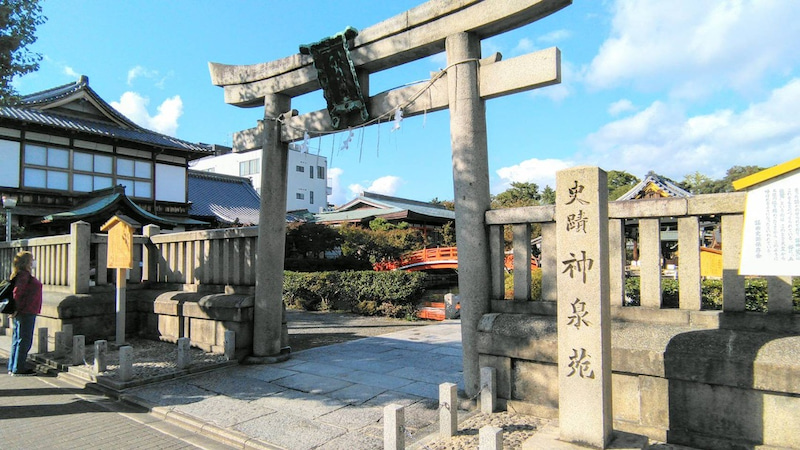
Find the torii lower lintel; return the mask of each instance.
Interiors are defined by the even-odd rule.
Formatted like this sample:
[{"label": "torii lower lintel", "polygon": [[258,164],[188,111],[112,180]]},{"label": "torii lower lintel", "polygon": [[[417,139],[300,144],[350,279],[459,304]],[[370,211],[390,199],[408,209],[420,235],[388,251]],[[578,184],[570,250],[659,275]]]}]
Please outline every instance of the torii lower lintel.
[{"label": "torii lower lintel", "polygon": [[[481,60],[479,77],[480,81],[479,90],[480,98],[485,100],[561,83],[560,49],[553,47],[503,61]],[[447,74],[444,73],[432,80],[428,87],[417,85],[400,88],[381,93],[367,99],[367,107],[370,117],[380,117],[390,113],[399,107],[403,107],[403,114],[406,118],[426,113],[448,109]],[[281,131],[281,141],[292,142],[303,139],[303,130],[313,133],[334,130],[327,110],[319,110],[289,118]],[[234,151],[240,152],[261,148],[263,140],[263,128],[260,123],[257,127],[234,133],[233,142]],[[413,102],[405,106],[412,98],[416,98]],[[426,91],[419,95],[422,88]]]}]

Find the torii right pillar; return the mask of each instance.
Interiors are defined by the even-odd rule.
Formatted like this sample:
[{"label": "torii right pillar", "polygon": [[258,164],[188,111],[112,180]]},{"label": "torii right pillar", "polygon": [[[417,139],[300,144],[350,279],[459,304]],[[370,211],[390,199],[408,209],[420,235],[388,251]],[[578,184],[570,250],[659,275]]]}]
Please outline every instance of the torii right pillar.
[{"label": "torii right pillar", "polygon": [[489,245],[488,232],[484,222],[484,214],[490,207],[490,196],[485,104],[480,96],[478,73],[480,54],[480,39],[471,33],[456,33],[445,39],[448,68],[448,90],[454,187],[454,194],[459,280],[459,294],[461,307],[463,358],[463,372],[466,392],[471,397],[478,393],[480,373],[478,361],[477,328],[482,316],[490,312],[491,277],[489,259]]}]

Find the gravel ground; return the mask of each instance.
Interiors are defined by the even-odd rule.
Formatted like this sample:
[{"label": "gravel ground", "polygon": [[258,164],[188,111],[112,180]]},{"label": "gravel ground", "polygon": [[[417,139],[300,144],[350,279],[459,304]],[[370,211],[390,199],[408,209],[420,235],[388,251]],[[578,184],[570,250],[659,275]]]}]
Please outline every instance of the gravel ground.
[{"label": "gravel ground", "polygon": [[526,440],[532,436],[540,429],[547,424],[547,420],[532,416],[516,414],[505,412],[497,412],[490,415],[480,412],[459,423],[458,434],[447,440],[440,439],[425,445],[424,449],[435,450],[471,450],[479,447],[479,429],[485,426],[491,426],[503,428],[503,449],[519,449]]},{"label": "gravel ground", "polygon": [[[177,372],[177,345],[173,343],[135,338],[129,338],[128,343],[133,349],[133,375],[135,379],[155,377]],[[192,367],[203,367],[222,363],[227,361],[224,355],[205,353],[202,349],[190,348]],[[119,352],[109,346],[107,353],[107,370],[98,374],[112,379],[116,379],[119,366]],[[92,371],[94,362],[94,345],[87,342],[84,363],[82,367]],[[56,357],[55,353],[48,353],[43,355],[46,359],[67,365],[70,361],[68,357]]]}]

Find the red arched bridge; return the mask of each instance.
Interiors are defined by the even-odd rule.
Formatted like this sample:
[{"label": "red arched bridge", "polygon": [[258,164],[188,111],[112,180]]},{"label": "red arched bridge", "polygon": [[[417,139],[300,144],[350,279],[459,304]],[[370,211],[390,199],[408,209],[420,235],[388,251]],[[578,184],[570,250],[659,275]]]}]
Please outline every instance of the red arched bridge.
[{"label": "red arched bridge", "polygon": [[[374,270],[378,271],[399,270],[416,271],[446,269],[458,269],[458,264],[457,251],[456,247],[438,247],[434,248],[424,249],[404,254],[399,260],[381,261],[373,265]],[[505,268],[509,271],[513,270],[513,254],[507,253],[505,256]],[[531,268],[537,268],[539,263],[532,257],[531,264]]]}]

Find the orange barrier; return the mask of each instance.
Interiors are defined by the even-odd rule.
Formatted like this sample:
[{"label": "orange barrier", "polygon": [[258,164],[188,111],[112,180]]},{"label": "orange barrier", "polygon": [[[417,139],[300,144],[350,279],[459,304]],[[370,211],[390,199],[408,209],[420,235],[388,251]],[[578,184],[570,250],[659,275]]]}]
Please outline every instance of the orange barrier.
[{"label": "orange barrier", "polygon": [[[403,270],[414,271],[434,269],[457,269],[457,247],[437,247],[410,252],[401,256],[400,260],[382,261],[374,264],[372,268],[376,271]],[[505,254],[504,265],[506,270],[513,271],[513,254]],[[538,264],[536,260],[532,258],[531,263],[531,268],[539,268]]]}]

